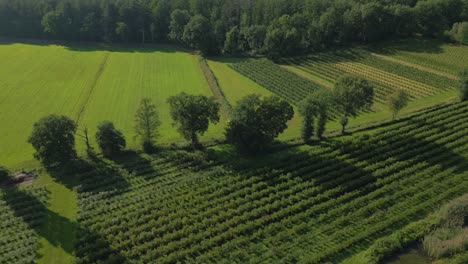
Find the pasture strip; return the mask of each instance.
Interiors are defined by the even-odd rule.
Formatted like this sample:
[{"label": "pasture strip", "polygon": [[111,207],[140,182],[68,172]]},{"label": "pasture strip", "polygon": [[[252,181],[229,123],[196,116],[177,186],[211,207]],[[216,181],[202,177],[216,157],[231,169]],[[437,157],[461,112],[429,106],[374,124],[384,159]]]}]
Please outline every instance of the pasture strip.
[{"label": "pasture strip", "polygon": [[108,58],[110,54],[109,52],[106,52],[92,81],[88,88],[85,99],[84,100],[81,104],[80,109],[76,118],[76,122],[78,125],[80,121],[91,97],[94,91],[98,81],[102,75],[107,64]]}]

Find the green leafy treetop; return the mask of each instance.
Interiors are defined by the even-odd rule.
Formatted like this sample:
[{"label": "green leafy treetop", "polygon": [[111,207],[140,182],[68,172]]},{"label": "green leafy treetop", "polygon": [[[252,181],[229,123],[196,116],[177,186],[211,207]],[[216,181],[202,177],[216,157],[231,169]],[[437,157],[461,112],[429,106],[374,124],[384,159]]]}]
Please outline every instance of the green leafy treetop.
[{"label": "green leafy treetop", "polygon": [[291,105],[287,102],[275,96],[263,98],[258,95],[254,94],[245,97],[239,101],[233,112],[232,118],[225,132],[227,141],[235,146],[239,152],[247,154],[254,154],[266,149],[272,143],[275,138],[287,128],[287,122],[294,116],[294,111]]},{"label": "green leafy treetop", "polygon": [[121,131],[117,130],[112,122],[108,121],[101,122],[98,127],[98,130],[96,134],[96,140],[105,157],[112,157],[118,155],[126,146],[126,141]]},{"label": "green leafy treetop", "polygon": [[144,98],[141,102],[135,116],[135,127],[136,137],[140,139],[143,147],[143,150],[148,153],[154,151],[154,147],[155,141],[159,134],[160,119],[155,105],[148,98]]},{"label": "green leafy treetop", "polygon": [[53,167],[58,165],[62,165],[76,158],[77,156],[75,148],[75,135],[77,127],[74,121],[65,116],[54,115],[50,115],[43,118],[34,124],[32,133],[28,140],[32,145],[36,152],[34,154],[34,158],[40,161],[45,167]]},{"label": "green leafy treetop", "polygon": [[360,111],[369,109],[373,105],[374,93],[374,89],[372,85],[365,79],[360,77],[350,75],[346,75],[339,78],[335,84],[334,95],[336,105],[339,110],[342,114],[341,122],[342,128],[342,133],[345,134],[345,128],[348,123],[348,118],[358,116]]},{"label": "green leafy treetop", "polygon": [[220,107],[213,97],[209,98],[201,95],[189,95],[185,93],[182,93],[178,95],[170,97],[167,101],[170,107],[170,113],[176,127],[180,134],[186,139],[191,141],[194,148],[199,147],[199,143],[198,134],[202,135],[207,131],[210,122],[214,123],[218,123],[220,119],[219,111]]}]

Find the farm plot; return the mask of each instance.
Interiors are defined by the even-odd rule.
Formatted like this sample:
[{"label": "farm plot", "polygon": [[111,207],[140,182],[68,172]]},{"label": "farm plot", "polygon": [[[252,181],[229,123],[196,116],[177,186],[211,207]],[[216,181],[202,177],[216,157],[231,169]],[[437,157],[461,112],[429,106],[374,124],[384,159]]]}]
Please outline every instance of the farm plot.
[{"label": "farm plot", "polygon": [[11,45],[0,45],[0,57],[2,61],[2,67],[0,67],[0,114],[0,162],[5,165],[14,166],[21,162],[31,160],[33,149],[26,141],[32,129],[33,123],[42,117],[51,114],[63,114],[76,119],[85,102],[100,64],[103,60],[105,54],[101,52],[95,52],[81,53],[72,51],[60,46],[41,46],[18,44]]},{"label": "farm plot", "polygon": [[[212,95],[198,65],[196,56],[170,48],[160,47],[134,49],[130,47],[111,47],[107,48],[87,46],[67,47],[50,45],[44,46],[21,44],[1,44],[0,49],[0,58],[4,67],[0,67],[0,105],[0,163],[12,167],[27,166],[32,159],[33,148],[26,142],[35,121],[49,114],[63,114],[79,122],[80,129],[88,127],[93,137],[97,124],[105,120],[114,121],[117,128],[121,129],[127,138],[128,146],[135,146],[133,127],[133,118],[141,98],[148,97],[157,105],[162,123],[160,142],[166,143],[182,140],[171,124],[166,98],[183,91],[188,93]],[[204,138],[210,138],[220,135],[222,123],[218,126],[210,128]]]},{"label": "farm plot", "polygon": [[367,51],[361,50],[353,50],[349,49],[330,52],[325,52],[304,57],[298,58],[284,59],[282,63],[306,73],[316,76],[328,82],[333,83],[341,76],[345,74],[352,74],[361,76],[371,81],[376,86],[376,100],[381,103],[385,102],[387,95],[397,89],[401,89],[407,91],[413,99],[418,99],[431,96],[454,88],[457,85],[455,80],[427,72],[405,65],[383,59],[373,55]]},{"label": "farm plot", "polygon": [[456,76],[463,68],[467,67],[468,55],[468,46],[447,44],[439,41],[420,39],[412,39],[391,43],[387,43],[384,45],[378,45],[371,48],[370,50],[389,57],[418,65],[444,73]]},{"label": "farm plot", "polygon": [[[82,187],[78,190],[79,208],[78,222],[91,232],[82,237],[76,248],[78,263],[94,263],[111,259],[133,263],[146,262],[157,259],[159,263],[191,262],[196,263],[215,263],[220,261],[266,263],[283,261],[289,263],[306,262],[311,263],[338,262],[366,248],[379,238],[404,228],[411,223],[422,219],[448,200],[467,192],[468,152],[468,103],[460,103],[437,108],[407,120],[380,129],[371,135],[359,135],[310,147],[306,146],[286,150],[248,161],[230,157],[222,147],[214,148],[210,154],[180,152],[141,157],[122,163],[124,168],[108,175],[98,172],[90,172],[81,176]],[[103,236],[107,241],[97,242],[92,234]]]},{"label": "farm plot", "polygon": [[37,251],[40,246],[38,231],[40,230],[40,224],[44,221],[45,207],[44,203],[47,201],[47,193],[45,188],[41,187],[31,187],[24,189],[8,188],[2,189],[0,186],[0,263],[34,263],[37,256]]},{"label": "farm plot", "polygon": [[[141,99],[146,97],[151,99],[157,107],[162,125],[160,129],[160,142],[178,142],[182,139],[173,127],[166,101],[168,97],[184,92],[191,94],[200,94],[213,96],[198,65],[197,57],[188,53],[175,51],[170,49],[164,50],[148,50],[140,49],[135,52],[119,51],[110,54],[106,67],[96,85],[95,91],[89,101],[83,116],[83,124],[90,128],[91,134],[95,134],[95,129],[99,122],[106,120],[113,121],[118,129],[122,130],[130,146],[135,146],[134,135],[134,116]],[[218,126],[210,128],[204,139],[221,135],[222,122]]]},{"label": "farm plot", "polygon": [[233,69],[247,77],[263,87],[267,89],[295,105],[296,105],[310,94],[319,89],[325,89],[320,85],[300,77],[283,69],[277,65],[266,59],[248,59],[237,63],[234,63],[230,65]]}]

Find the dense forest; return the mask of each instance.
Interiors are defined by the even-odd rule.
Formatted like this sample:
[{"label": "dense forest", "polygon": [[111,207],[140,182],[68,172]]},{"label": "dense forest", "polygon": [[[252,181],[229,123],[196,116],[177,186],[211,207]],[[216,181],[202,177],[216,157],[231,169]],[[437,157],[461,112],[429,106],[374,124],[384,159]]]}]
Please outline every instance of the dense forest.
[{"label": "dense forest", "polygon": [[385,39],[420,34],[429,37],[441,37],[457,22],[468,21],[468,0],[0,0],[0,35],[12,37],[37,38],[72,41],[139,42],[150,43],[173,42],[199,49],[206,53],[236,53],[241,52],[264,53],[274,56],[290,55],[353,43],[367,43]]}]

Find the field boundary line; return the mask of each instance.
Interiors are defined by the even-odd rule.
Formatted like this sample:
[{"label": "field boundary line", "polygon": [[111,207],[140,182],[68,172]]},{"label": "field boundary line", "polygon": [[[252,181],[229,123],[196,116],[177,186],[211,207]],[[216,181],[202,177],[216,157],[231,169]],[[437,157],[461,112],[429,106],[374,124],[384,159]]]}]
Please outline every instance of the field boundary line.
[{"label": "field boundary line", "polygon": [[219,84],[218,80],[209,66],[205,58],[201,57],[199,59],[199,64],[205,78],[212,93],[216,99],[221,105],[224,111],[228,117],[230,116],[232,111],[232,107],[231,105],[225,96],[225,95],[222,89]]},{"label": "field boundary line", "polygon": [[371,52],[368,52],[370,55],[384,60],[400,64],[406,66],[407,66],[423,71],[427,72],[444,77],[448,78],[449,79],[458,81],[459,79],[457,76],[447,73],[432,69],[419,65],[413,63],[407,62],[387,56]]},{"label": "field boundary line", "polygon": [[86,107],[94,91],[98,81],[102,75],[103,72],[107,65],[107,63],[109,56],[109,52],[106,52],[92,81],[89,87],[84,101],[81,105],[76,119],[76,122],[78,125],[82,117]]}]

